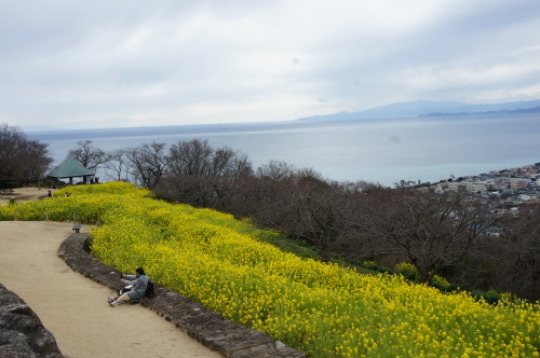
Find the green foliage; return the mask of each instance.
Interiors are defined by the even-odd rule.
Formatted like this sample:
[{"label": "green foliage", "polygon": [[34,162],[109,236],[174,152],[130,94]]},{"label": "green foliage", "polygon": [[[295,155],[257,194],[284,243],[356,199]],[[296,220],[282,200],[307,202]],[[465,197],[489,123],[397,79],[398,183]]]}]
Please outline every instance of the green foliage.
[{"label": "green foliage", "polygon": [[400,263],[395,266],[395,271],[411,281],[419,281],[420,279],[420,275],[417,268],[412,264],[408,263]]},{"label": "green foliage", "polygon": [[310,258],[316,260],[320,260],[321,256],[315,248],[308,244],[302,241],[295,240],[288,238],[283,235],[279,234],[269,234],[268,232],[265,234],[256,235],[260,240],[266,242],[275,246],[281,249],[282,251],[292,253],[300,257],[305,258]]},{"label": "green foliage", "polygon": [[438,275],[434,275],[430,283],[431,286],[436,288],[444,292],[451,292],[457,290],[456,286],[452,284],[442,277]]},{"label": "green foliage", "polygon": [[501,300],[502,296],[497,292],[493,290],[486,291],[478,290],[474,290],[471,292],[471,296],[478,300],[483,300],[488,303],[491,304],[495,304],[499,302]]}]

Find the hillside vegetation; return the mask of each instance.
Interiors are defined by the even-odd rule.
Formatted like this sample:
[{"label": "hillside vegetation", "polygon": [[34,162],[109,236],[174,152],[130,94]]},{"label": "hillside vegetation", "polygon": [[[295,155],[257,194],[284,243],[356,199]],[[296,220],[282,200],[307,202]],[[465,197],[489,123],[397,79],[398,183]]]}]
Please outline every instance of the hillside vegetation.
[{"label": "hillside vegetation", "polygon": [[[149,191],[137,189],[132,185],[118,182],[98,185],[70,187],[57,192],[57,197],[35,202],[0,207],[0,220],[36,220],[75,221],[100,224],[92,231],[93,244],[92,251],[101,261],[122,271],[131,271],[137,266],[144,266],[149,275],[160,284],[202,304],[206,307],[246,326],[260,330],[313,357],[540,357],[540,311],[538,303],[516,302],[503,299],[495,306],[476,300],[465,292],[446,294],[424,285],[412,284],[398,275],[364,275],[340,266],[297,257],[260,240],[277,234],[260,230],[247,222],[235,220],[233,216],[208,209],[198,209],[182,204],[171,204],[153,199]],[[66,190],[73,194],[68,197],[61,196]]]}]

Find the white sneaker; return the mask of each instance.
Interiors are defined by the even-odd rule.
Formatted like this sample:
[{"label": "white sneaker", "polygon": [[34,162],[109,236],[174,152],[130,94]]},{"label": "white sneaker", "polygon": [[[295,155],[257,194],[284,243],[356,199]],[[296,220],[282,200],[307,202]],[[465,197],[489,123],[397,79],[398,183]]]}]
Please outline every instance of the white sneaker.
[{"label": "white sneaker", "polygon": [[111,306],[123,305],[127,302],[119,302],[113,301],[108,304]]}]

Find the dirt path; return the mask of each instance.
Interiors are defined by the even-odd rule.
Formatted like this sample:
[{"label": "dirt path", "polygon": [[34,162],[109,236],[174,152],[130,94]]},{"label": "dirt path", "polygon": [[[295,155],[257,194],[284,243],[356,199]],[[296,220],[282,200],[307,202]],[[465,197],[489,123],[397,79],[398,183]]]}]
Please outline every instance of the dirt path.
[{"label": "dirt path", "polygon": [[49,222],[0,222],[0,282],[28,303],[40,318],[45,326],[55,337],[62,353],[68,357],[76,358],[93,357],[115,358],[130,357],[221,357],[218,353],[211,351],[168,322],[154,313],[138,305],[128,305],[112,308],[106,303],[106,298],[114,294],[111,290],[72,271],[57,255],[57,251],[62,241],[72,233],[70,224]]},{"label": "dirt path", "polygon": [[37,200],[41,196],[46,196],[51,189],[51,193],[54,193],[54,189],[45,188],[29,187],[24,188],[18,188],[12,189],[12,193],[7,193],[9,191],[5,190],[0,191],[0,205],[7,205],[12,198],[18,201],[26,201]]}]

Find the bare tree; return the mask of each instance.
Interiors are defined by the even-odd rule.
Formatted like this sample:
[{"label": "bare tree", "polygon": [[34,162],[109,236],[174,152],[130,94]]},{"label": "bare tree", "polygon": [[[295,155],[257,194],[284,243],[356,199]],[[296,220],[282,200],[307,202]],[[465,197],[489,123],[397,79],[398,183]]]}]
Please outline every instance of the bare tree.
[{"label": "bare tree", "polygon": [[68,156],[73,158],[80,162],[85,167],[89,169],[96,170],[99,165],[104,163],[107,161],[107,157],[104,151],[100,149],[93,146],[93,142],[90,140],[82,140],[77,142],[77,148],[73,149],[68,152]]},{"label": "bare tree", "polygon": [[211,161],[207,175],[215,177],[226,177],[235,176],[235,169],[234,164],[236,153],[231,149],[227,147],[223,147],[225,148],[220,148],[213,151]]},{"label": "bare tree", "polygon": [[516,216],[509,216],[502,226],[502,235],[492,237],[484,243],[477,257],[478,261],[488,268],[492,278],[490,285],[502,291],[509,291],[531,299],[536,300],[540,298],[540,204],[521,206]]},{"label": "bare tree", "polygon": [[324,182],[311,177],[305,178],[299,179],[295,189],[289,199],[290,203],[296,214],[293,218],[292,226],[288,231],[312,244],[319,249],[323,259],[327,261],[331,258],[331,254],[333,247],[337,241],[342,240],[347,228],[345,217],[347,203],[347,199],[339,189],[339,187],[333,187]]},{"label": "bare tree", "polygon": [[23,164],[21,167],[22,180],[26,183],[43,178],[49,166],[52,162],[52,158],[46,157],[48,152],[47,147],[48,145],[35,140],[28,141],[21,155],[21,161]]},{"label": "bare tree", "polygon": [[293,238],[307,242],[318,248],[324,260],[329,260],[337,242],[343,239],[349,232],[345,214],[348,210],[349,200],[344,191],[337,185],[331,185],[322,180],[320,174],[310,169],[294,170],[284,163],[273,162],[259,170],[259,176],[257,180],[258,187],[252,188],[250,193],[242,199],[248,201],[256,200],[252,205],[252,217],[261,225],[280,231]]},{"label": "bare tree", "polygon": [[180,142],[172,146],[169,151],[168,159],[170,163],[170,170],[173,175],[185,175],[204,176],[209,174],[211,158],[213,153],[213,150],[206,140],[201,140],[195,139],[188,142]]},{"label": "bare tree", "polygon": [[272,160],[267,164],[263,165],[257,169],[257,173],[256,174],[258,177],[271,179],[274,180],[283,180],[291,178],[296,172],[295,168],[286,163],[287,162],[281,161]]},{"label": "bare tree", "polygon": [[106,158],[105,167],[108,171],[109,177],[117,181],[129,181],[130,171],[130,164],[127,150],[123,149],[119,149],[106,154]]},{"label": "bare tree", "polygon": [[392,194],[393,200],[386,200],[382,206],[372,202],[370,206],[372,210],[367,223],[370,233],[380,240],[381,244],[393,249],[406,258],[417,267],[422,279],[429,282],[434,274],[442,269],[463,263],[463,259],[475,243],[486,238],[488,228],[494,223],[495,219],[487,216],[487,208],[477,201],[468,200],[463,194],[455,193],[437,195],[429,192],[423,193],[413,190],[396,192]]},{"label": "bare tree", "polygon": [[157,194],[170,200],[179,200],[196,206],[200,206],[224,209],[228,205],[224,204],[229,201],[232,192],[231,188],[237,178],[252,174],[251,165],[246,156],[241,155],[227,147],[215,149],[210,146],[206,140],[195,139],[187,142],[180,142],[172,146],[167,157],[169,168],[166,179],[155,190]]},{"label": "bare tree", "polygon": [[52,160],[48,155],[47,144],[34,140],[28,140],[23,132],[15,127],[11,127],[6,124],[0,124],[0,187],[6,187],[14,185],[18,185],[43,178]]},{"label": "bare tree", "polygon": [[124,151],[130,164],[131,174],[135,180],[140,182],[145,187],[152,190],[163,180],[167,168],[169,164],[166,155],[166,148],[164,143],[159,143],[153,142],[150,144],[144,144],[138,147]]}]

